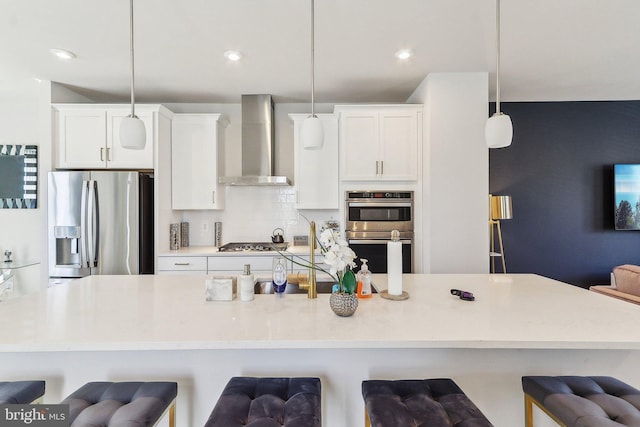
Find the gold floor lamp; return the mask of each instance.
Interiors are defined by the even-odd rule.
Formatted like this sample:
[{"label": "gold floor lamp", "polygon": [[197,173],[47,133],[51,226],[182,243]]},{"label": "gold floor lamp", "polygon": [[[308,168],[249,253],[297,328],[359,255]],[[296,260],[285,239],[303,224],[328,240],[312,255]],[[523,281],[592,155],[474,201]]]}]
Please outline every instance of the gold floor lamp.
[{"label": "gold floor lamp", "polygon": [[[512,209],[511,196],[496,196],[489,194],[490,214],[489,222],[490,230],[490,246],[491,268],[491,272],[495,274],[495,258],[500,256],[502,263],[502,272],[506,274],[506,263],[500,224],[500,220],[512,219]],[[495,232],[494,228],[497,229],[497,234],[499,246],[499,252],[495,252]]]}]

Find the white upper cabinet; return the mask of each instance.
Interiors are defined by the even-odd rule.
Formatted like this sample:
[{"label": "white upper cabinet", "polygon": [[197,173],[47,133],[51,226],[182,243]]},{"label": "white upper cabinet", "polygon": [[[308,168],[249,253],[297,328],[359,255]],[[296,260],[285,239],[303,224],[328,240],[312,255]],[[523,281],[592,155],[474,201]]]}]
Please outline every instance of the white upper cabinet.
[{"label": "white upper cabinet", "polygon": [[63,169],[154,169],[154,113],[159,111],[160,106],[136,106],[136,115],[144,122],[146,133],[146,141],[145,148],[141,150],[135,150],[125,149],[120,146],[119,135],[120,124],[122,119],[130,114],[130,107],[122,105],[86,104],[54,104],[54,123],[56,127],[57,156],[56,167]]},{"label": "white upper cabinet", "polygon": [[422,105],[381,105],[336,106],[335,112],[339,114],[339,132],[341,163],[341,181],[414,181],[418,179],[419,155],[422,132]]},{"label": "white upper cabinet", "polygon": [[106,114],[104,110],[64,110],[56,112],[58,131],[58,159],[57,166],[61,168],[106,168]]},{"label": "white upper cabinet", "polygon": [[154,139],[154,120],[152,111],[142,111],[136,106],[136,116],[145,124],[146,138],[146,143],[144,149],[140,150],[135,150],[123,148],[120,143],[120,125],[123,118],[127,117],[130,113],[130,109],[107,111],[107,143],[110,144],[109,157],[107,160],[107,167],[111,168],[132,169],[154,169],[153,157]]},{"label": "white upper cabinet", "polygon": [[226,123],[219,114],[175,114],[172,121],[172,208],[179,210],[197,210],[224,209],[224,188],[218,185],[218,177],[223,174],[224,158],[222,154],[223,134]]},{"label": "white upper cabinet", "polygon": [[340,198],[339,191],[338,118],[332,114],[316,114],[322,122],[324,131],[324,141],[321,149],[304,149],[302,138],[302,128],[304,120],[309,114],[289,114],[290,119],[294,121],[294,184],[296,192],[296,209],[339,209]]}]

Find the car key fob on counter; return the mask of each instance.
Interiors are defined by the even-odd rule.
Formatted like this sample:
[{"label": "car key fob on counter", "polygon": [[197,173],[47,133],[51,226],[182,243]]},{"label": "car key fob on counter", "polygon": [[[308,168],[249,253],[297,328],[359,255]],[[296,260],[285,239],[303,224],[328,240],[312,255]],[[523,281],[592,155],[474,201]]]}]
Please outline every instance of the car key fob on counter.
[{"label": "car key fob on counter", "polygon": [[452,295],[459,296],[461,300],[470,301],[474,301],[475,299],[473,293],[467,291],[463,291],[456,289],[451,289],[450,292]]}]

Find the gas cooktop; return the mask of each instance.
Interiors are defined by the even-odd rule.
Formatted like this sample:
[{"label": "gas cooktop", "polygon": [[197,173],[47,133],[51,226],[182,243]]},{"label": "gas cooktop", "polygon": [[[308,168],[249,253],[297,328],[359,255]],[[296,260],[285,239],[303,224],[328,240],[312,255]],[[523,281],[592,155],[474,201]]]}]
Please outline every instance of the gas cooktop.
[{"label": "gas cooktop", "polygon": [[218,248],[218,252],[232,252],[249,251],[268,252],[285,251],[287,248],[287,243],[254,242],[244,242],[242,243],[228,243]]}]

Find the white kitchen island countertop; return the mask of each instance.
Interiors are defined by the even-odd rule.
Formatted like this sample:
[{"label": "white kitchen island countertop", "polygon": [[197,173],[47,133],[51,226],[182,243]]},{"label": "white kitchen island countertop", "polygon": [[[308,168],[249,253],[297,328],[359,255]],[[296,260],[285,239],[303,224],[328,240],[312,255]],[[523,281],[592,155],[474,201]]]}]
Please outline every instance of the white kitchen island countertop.
[{"label": "white kitchen island countertop", "polygon": [[[41,378],[46,381],[45,403],[56,403],[88,381],[174,381],[178,382],[177,425],[182,426],[203,426],[228,380],[233,376],[318,376],[322,383],[322,422],[327,427],[350,427],[364,425],[364,406],[361,393],[361,381],[367,379],[452,378],[497,427],[523,426],[521,375],[611,375],[640,388],[640,306],[535,275],[404,275],[404,288],[411,296],[405,301],[384,300],[378,295],[362,302],[353,317],[341,318],[331,312],[326,294],[310,301],[304,294],[256,295],[252,302],[206,302],[204,296],[204,276],[96,276],[53,287],[42,292],[0,302],[0,379],[12,380]],[[451,287],[475,293],[476,300],[469,303],[449,294]],[[555,425],[535,409],[536,427],[550,427]],[[374,283],[384,290],[386,275],[374,275]]]},{"label": "white kitchen island countertop", "polygon": [[[34,294],[2,302],[0,306],[0,322],[11,327],[0,328],[0,351],[137,350],[204,349],[383,348],[514,348],[549,349],[640,349],[640,309],[634,305],[536,275],[415,275],[404,275],[404,288],[411,296],[406,301],[389,301],[376,294],[369,300],[361,300],[356,314],[349,318],[338,317],[329,309],[328,294],[319,294],[317,299],[308,299],[305,294],[257,295],[253,301],[204,301],[204,276],[92,276]],[[475,293],[476,301],[464,301],[450,294],[451,287]],[[373,275],[376,288],[385,289],[386,275]]]}]

